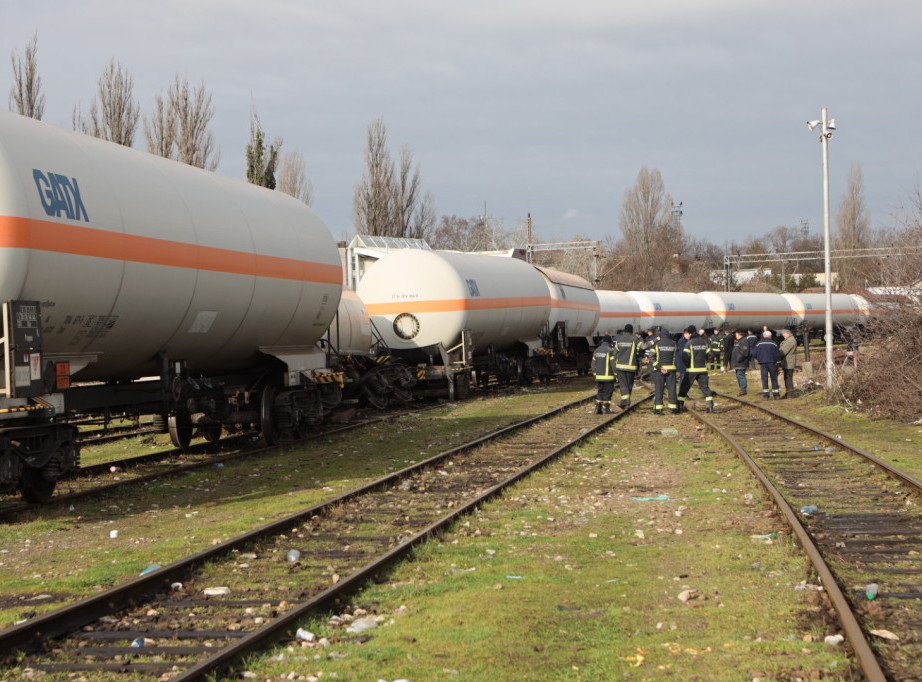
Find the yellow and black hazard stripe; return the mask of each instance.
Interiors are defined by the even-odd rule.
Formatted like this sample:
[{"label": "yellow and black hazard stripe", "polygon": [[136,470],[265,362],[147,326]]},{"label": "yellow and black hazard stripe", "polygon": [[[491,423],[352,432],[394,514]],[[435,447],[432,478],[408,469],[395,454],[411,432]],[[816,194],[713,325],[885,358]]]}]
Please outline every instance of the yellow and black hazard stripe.
[{"label": "yellow and black hazard stripe", "polygon": [[344,386],[344,374],[341,372],[318,372],[316,371],[311,373],[311,379],[316,383],[324,384],[325,383],[337,383],[340,387]]},{"label": "yellow and black hazard stripe", "polygon": [[47,409],[46,405],[28,405],[24,406],[20,406],[5,408],[0,408],[0,414],[36,411]]}]

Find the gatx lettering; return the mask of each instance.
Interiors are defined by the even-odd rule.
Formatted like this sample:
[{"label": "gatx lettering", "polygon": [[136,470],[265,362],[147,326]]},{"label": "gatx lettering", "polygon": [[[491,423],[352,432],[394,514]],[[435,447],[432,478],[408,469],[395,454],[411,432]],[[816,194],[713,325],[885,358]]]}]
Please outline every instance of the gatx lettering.
[{"label": "gatx lettering", "polygon": [[88,214],[81,198],[77,178],[69,178],[64,175],[50,172],[44,173],[37,169],[33,169],[33,175],[44,210],[48,216],[61,217],[63,215],[72,220],[82,220],[89,222]]}]

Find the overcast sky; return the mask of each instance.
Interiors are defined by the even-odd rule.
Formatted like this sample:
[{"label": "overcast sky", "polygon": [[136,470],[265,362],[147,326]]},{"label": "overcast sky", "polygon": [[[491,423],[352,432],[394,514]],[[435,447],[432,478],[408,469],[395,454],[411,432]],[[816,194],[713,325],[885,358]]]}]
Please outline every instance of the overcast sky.
[{"label": "overcast sky", "polygon": [[[821,144],[805,124],[827,107],[838,128],[830,145],[830,190],[833,222],[851,165],[861,165],[867,206],[874,226],[886,225],[920,180],[922,105],[922,4],[917,0],[569,0],[472,0],[450,3],[433,0],[194,0],[149,2],[0,0],[0,106],[6,104],[12,81],[9,53],[22,53],[36,30],[47,122],[70,128],[74,104],[88,111],[99,77],[113,56],[131,73],[143,114],[178,73],[212,91],[216,114],[211,127],[221,151],[219,173],[244,178],[251,103],[256,105],[265,132],[304,154],[315,193],[314,207],[338,239],[352,236],[352,193],[363,172],[367,125],[383,116],[393,156],[409,144],[426,188],[433,193],[438,215],[490,215],[511,229],[530,213],[540,241],[619,236],[618,217],[624,194],[643,166],[658,169],[674,202],[682,202],[685,231],[720,245],[806,220],[814,234],[823,232]],[[147,146],[140,129],[134,147]]]}]

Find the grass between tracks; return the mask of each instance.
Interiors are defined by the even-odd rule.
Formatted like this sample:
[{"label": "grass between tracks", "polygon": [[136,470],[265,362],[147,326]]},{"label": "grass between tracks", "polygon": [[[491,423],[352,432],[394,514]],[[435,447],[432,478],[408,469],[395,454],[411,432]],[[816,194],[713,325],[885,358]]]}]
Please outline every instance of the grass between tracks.
[{"label": "grass between tracks", "polygon": [[[293,641],[248,664],[255,679],[442,680],[656,680],[668,677],[684,680],[847,679],[850,665],[844,648],[825,645],[824,611],[805,561],[745,468],[689,417],[655,417],[644,411],[523,482],[442,539],[419,550],[412,561],[396,566],[386,579],[368,587],[337,612],[346,622],[324,616],[303,624],[325,644]],[[343,630],[357,608],[377,616],[381,625],[359,637]],[[779,532],[774,541],[755,537]]]},{"label": "grass between tracks", "polygon": [[[292,641],[249,663],[258,679],[508,679],[673,679],[731,680],[812,678],[849,679],[846,650],[822,643],[826,632],[816,591],[806,588],[807,566],[762,498],[747,471],[684,416],[655,418],[644,412],[614,431],[629,438],[601,437],[517,487],[440,541],[431,543],[341,609],[344,615],[361,606],[380,618],[381,626],[361,636],[350,635],[324,617],[304,625],[330,641],[326,647]],[[549,405],[567,402],[593,389],[590,381],[440,407],[356,434],[287,449],[281,454],[147,485],[72,510],[48,508],[0,529],[0,627],[134,576],[151,563],[164,564],[264,522],[309,505],[471,437],[471,431],[519,420]],[[819,393],[769,404],[913,470],[922,472],[918,426],[872,421],[838,407],[827,407]],[[733,376],[719,374],[711,383],[729,392]],[[776,531],[783,533],[770,544],[750,537]],[[663,495],[669,500],[633,500]]]},{"label": "grass between tracks", "polygon": [[[0,628],[134,577],[151,564],[164,565],[264,523],[282,517],[432,455],[496,427],[527,418],[549,404],[564,404],[587,394],[587,384],[568,383],[524,390],[513,396],[476,399],[464,403],[443,405],[357,431],[283,449],[273,455],[264,455],[153,482],[134,485],[101,498],[69,506],[49,506],[22,516],[18,521],[0,526]],[[117,447],[130,447],[122,440]]]}]

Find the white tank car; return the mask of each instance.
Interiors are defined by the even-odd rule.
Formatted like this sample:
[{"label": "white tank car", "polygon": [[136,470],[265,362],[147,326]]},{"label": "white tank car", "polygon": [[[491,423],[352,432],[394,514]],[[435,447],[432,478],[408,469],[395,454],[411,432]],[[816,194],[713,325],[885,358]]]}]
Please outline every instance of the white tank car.
[{"label": "white tank car", "polygon": [[537,339],[549,317],[551,301],[544,278],[535,268],[521,260],[457,252],[408,249],[390,252],[371,265],[355,290],[367,308],[373,324],[387,346],[394,350],[415,350],[438,344],[448,350],[460,343],[462,330],[470,330],[475,354],[484,353],[491,344],[498,353],[509,350],[520,340]]},{"label": "white tank car", "polygon": [[559,322],[565,322],[567,337],[588,337],[593,334],[599,322],[600,306],[596,293],[589,281],[581,277],[540,266],[534,266],[545,277],[551,300],[551,309],[548,322],[549,329],[553,330]]},{"label": "white tank car", "polygon": [[329,328],[329,338],[333,350],[340,354],[368,354],[371,347],[372,340],[370,319],[367,310],[354,291],[343,289],[337,313]]},{"label": "white tank car", "polygon": [[260,360],[260,350],[301,365],[335,314],[341,293],[342,271],[334,239],[322,221],[307,206],[286,195],[10,113],[0,111],[0,300],[19,299],[41,301],[46,358],[70,361],[78,379],[124,379],[158,373],[157,354],[187,361],[189,372],[208,374],[240,369]]},{"label": "white tank car", "polygon": [[765,325],[772,329],[779,330],[796,325],[798,319],[793,310],[789,301],[779,294],[742,292],[718,292],[708,291],[699,294],[708,304],[715,320],[713,326],[732,329],[743,328],[759,330]]},{"label": "white tank car", "polygon": [[673,292],[631,291],[627,295],[637,300],[640,311],[640,329],[648,329],[654,326],[664,328],[674,334],[682,331],[690,325],[694,325],[698,328],[714,326],[715,317],[711,315],[710,307],[703,297],[695,293]]},{"label": "white tank car", "polygon": [[606,334],[615,334],[627,324],[631,324],[636,332],[642,331],[643,326],[639,304],[635,298],[622,291],[602,290],[596,290],[600,305],[600,315],[594,336],[602,336]]},{"label": "white tank car", "polygon": [[[800,294],[782,294],[790,303],[798,325],[804,325],[811,329],[825,328],[826,298],[824,293],[802,293]],[[833,324],[848,327],[866,320],[868,311],[867,302],[861,297],[838,293],[831,295],[831,303]]]}]

